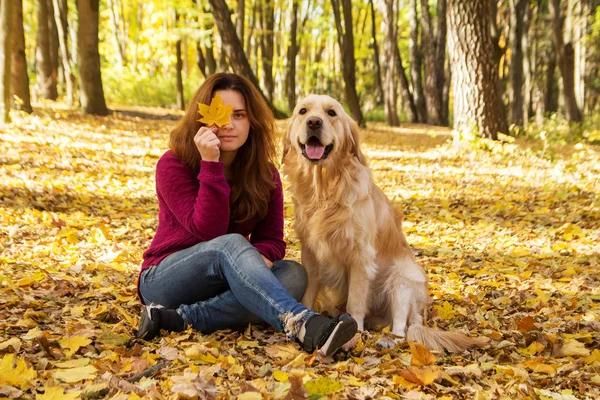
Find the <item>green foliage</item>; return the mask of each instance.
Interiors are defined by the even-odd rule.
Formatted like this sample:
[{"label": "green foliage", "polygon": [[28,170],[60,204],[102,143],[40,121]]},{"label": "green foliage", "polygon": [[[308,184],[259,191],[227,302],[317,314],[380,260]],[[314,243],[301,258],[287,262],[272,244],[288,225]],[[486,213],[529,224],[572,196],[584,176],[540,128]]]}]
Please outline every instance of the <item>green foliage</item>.
[{"label": "green foliage", "polygon": [[[137,105],[171,107],[176,104],[176,96],[177,92],[176,81],[173,74],[165,76],[160,74],[152,76],[143,75],[126,69],[118,72],[116,68],[105,68],[103,71],[103,83],[105,96],[109,104]],[[189,103],[191,98],[203,80],[198,76],[184,77],[184,94],[186,103]]]},{"label": "green foliage", "polygon": [[554,113],[549,118],[545,118],[542,124],[533,123],[529,125],[524,129],[511,132],[517,136],[521,136],[530,139],[539,140],[550,143],[563,145],[568,144],[584,143],[600,144],[600,115],[597,114],[589,117],[581,123],[574,123],[570,124],[563,118]]}]

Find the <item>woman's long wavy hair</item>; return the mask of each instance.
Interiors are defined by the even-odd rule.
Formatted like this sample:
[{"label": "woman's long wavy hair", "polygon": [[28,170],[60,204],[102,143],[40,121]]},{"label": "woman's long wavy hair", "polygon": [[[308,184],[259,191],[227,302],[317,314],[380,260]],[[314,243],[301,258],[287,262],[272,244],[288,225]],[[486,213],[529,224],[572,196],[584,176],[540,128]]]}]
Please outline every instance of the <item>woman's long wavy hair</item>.
[{"label": "woman's long wavy hair", "polygon": [[234,220],[240,222],[255,217],[262,219],[267,215],[271,191],[275,186],[272,167],[275,156],[274,131],[275,127],[273,115],[260,93],[249,80],[239,75],[226,73],[217,73],[208,77],[200,87],[191,101],[186,113],[170,134],[170,148],[179,158],[195,172],[199,172],[201,156],[194,142],[194,137],[201,126],[206,125],[199,122],[198,103],[209,104],[217,91],[224,90],[236,90],[244,97],[247,114],[250,124],[248,139],[238,150],[235,158],[230,168],[231,173],[230,186],[230,205],[231,215]]}]

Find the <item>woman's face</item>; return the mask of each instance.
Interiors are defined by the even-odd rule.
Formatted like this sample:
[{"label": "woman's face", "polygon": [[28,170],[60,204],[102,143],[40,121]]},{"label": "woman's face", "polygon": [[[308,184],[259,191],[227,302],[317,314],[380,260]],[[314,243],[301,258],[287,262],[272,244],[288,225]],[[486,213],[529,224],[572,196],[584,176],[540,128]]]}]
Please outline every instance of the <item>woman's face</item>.
[{"label": "woman's face", "polygon": [[237,151],[246,141],[249,134],[250,124],[246,108],[245,100],[242,94],[235,90],[220,90],[216,92],[220,95],[224,104],[233,106],[233,111],[230,117],[230,123],[219,128],[217,134],[221,144],[220,149],[221,153],[233,152],[233,156]]}]

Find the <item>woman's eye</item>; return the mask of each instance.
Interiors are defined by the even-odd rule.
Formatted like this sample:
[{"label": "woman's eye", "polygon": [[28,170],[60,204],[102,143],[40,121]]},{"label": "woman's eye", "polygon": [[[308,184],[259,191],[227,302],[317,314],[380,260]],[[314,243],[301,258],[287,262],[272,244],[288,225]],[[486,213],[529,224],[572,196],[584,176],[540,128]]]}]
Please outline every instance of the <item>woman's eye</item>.
[{"label": "woman's eye", "polygon": [[333,116],[332,117],[337,115],[335,111],[333,109],[329,109],[331,110],[327,110],[329,111],[327,112],[329,116]]},{"label": "woman's eye", "polygon": [[233,116],[234,118],[239,119],[244,117],[244,114],[242,113],[234,113]]},{"label": "woman's eye", "polygon": [[304,114],[308,111],[307,110],[306,108],[302,108],[299,110],[299,114],[303,115]]}]

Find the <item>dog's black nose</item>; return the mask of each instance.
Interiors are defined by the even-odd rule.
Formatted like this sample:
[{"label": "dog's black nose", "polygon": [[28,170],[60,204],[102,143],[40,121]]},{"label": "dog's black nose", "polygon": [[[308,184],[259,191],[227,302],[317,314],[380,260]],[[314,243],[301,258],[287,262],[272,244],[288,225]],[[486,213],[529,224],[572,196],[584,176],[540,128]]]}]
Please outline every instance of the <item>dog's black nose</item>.
[{"label": "dog's black nose", "polygon": [[323,124],[323,120],[321,118],[317,117],[310,117],[306,122],[307,127],[312,129],[316,129],[321,128]]}]

